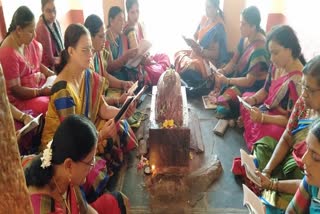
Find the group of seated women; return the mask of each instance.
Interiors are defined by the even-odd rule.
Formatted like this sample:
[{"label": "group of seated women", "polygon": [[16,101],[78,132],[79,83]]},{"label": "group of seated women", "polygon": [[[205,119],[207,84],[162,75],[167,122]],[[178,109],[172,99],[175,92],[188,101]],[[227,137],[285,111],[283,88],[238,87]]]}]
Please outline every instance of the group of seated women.
[{"label": "group of seated women", "polygon": [[[59,23],[56,19],[56,11],[54,0],[42,0],[42,13],[36,25],[34,15],[27,6],[21,6],[15,11],[7,34],[0,46],[0,62],[2,66],[12,113],[17,130],[40,114],[46,115],[39,145],[33,145],[34,137],[31,133],[20,139],[19,148],[22,155],[38,151],[43,153],[23,160],[26,171],[26,177],[36,213],[56,212],[71,213],[83,210],[95,211],[109,210],[109,213],[123,213],[127,206],[127,199],[120,194],[110,195],[101,190],[101,186],[105,187],[110,176],[121,167],[125,153],[135,148],[137,140],[131,128],[126,120],[114,121],[114,117],[119,111],[119,106],[131,95],[125,92],[137,81],[143,84],[156,84],[160,76],[171,65],[167,54],[143,55],[139,57],[139,43],[145,39],[143,28],[139,21],[139,4],[137,0],[126,0],[126,7],[128,14],[126,25],[124,13],[120,7],[111,7],[108,17],[107,30],[101,18],[93,14],[86,18],[84,24],[70,24],[65,31],[63,40]],[[316,119],[319,113],[320,70],[320,57],[316,57],[305,64],[298,38],[290,26],[284,25],[275,27],[266,36],[260,25],[261,18],[258,8],[254,6],[248,7],[242,12],[240,24],[241,38],[235,52],[231,58],[227,50],[223,11],[219,8],[220,0],[206,0],[206,14],[201,20],[193,39],[184,38],[191,49],[179,51],[175,54],[174,65],[176,70],[187,83],[205,85],[210,82],[210,100],[217,105],[216,116],[220,118],[235,118],[244,129],[244,138],[249,151],[257,158],[258,175],[262,179],[263,196],[272,204],[268,208],[278,212],[288,211],[303,212],[310,206],[311,211],[316,209],[317,192],[320,185],[318,175],[320,155],[320,126]],[[105,97],[109,87],[124,90],[120,97]],[[128,66],[128,61],[141,57],[139,65],[134,67]],[[131,116],[135,110],[134,102],[129,108],[123,119]],[[247,108],[239,103],[238,95],[253,107]],[[48,77],[55,79],[51,86],[45,83]],[[88,198],[85,200],[80,193],[79,186]]]},{"label": "group of seated women", "polygon": [[[318,56],[306,63],[302,54],[299,41],[293,29],[287,25],[276,26],[266,35],[260,27],[261,16],[258,8],[254,6],[248,7],[242,11],[240,25],[241,38],[235,53],[228,63],[220,60],[220,64],[212,60],[217,58],[207,58],[206,54],[218,49],[217,57],[224,53],[222,40],[214,40],[219,31],[218,27],[221,23],[222,13],[213,1],[207,1],[207,20],[209,16],[209,10],[215,8],[216,19],[211,30],[217,30],[211,37],[212,43],[208,46],[204,45],[202,39],[196,36],[202,35],[201,29],[209,26],[208,22],[202,20],[194,38],[200,43],[191,45],[192,50],[188,52],[177,52],[175,61],[177,71],[181,73],[182,79],[196,78],[214,81],[214,86],[209,94],[210,100],[217,105],[216,117],[226,119],[235,118],[238,124],[244,128],[244,139],[249,150],[255,158],[258,170],[257,175],[261,177],[263,191],[257,191],[269,202],[267,208],[272,213],[283,213],[286,209],[290,213],[302,213],[310,209],[310,213],[317,210],[317,191],[320,186],[318,180],[317,156],[319,152],[319,124],[317,120],[320,102],[318,98],[320,89],[320,57]],[[217,69],[210,73],[205,65],[210,61]],[[249,108],[239,103],[238,96],[253,107]],[[244,172],[233,169],[235,174]]]}]

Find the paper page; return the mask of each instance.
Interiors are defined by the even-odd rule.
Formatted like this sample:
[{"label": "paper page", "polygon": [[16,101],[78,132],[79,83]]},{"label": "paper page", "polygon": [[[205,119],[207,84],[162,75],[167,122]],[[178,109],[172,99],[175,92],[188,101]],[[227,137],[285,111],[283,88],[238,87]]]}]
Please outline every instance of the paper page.
[{"label": "paper page", "polygon": [[250,190],[247,186],[243,184],[243,205],[248,207],[247,208],[249,209],[249,213],[258,214],[264,214],[266,213],[266,209],[265,206],[257,195]]},{"label": "paper page", "polygon": [[239,101],[243,106],[249,110],[252,109],[252,106],[239,96],[237,96],[237,97]]},{"label": "paper page", "polygon": [[41,118],[42,114],[40,114],[27,124],[19,130],[17,131],[17,135],[20,135],[20,137],[24,135],[32,130],[38,126],[39,126],[40,120],[40,116]]},{"label": "paper page", "polygon": [[47,77],[47,79],[45,83],[42,87],[52,87],[53,84],[57,76],[55,75]]},{"label": "paper page", "polygon": [[249,155],[242,149],[240,149],[241,159],[241,165],[243,165],[245,169],[247,177],[253,182],[260,187],[261,187],[261,181],[260,177],[258,177],[255,173],[255,172],[257,169],[254,163],[253,157]]},{"label": "paper page", "polygon": [[136,56],[136,57],[133,58],[128,60],[128,63],[127,61],[126,66],[131,67],[136,67],[140,64],[142,60],[144,55],[148,52],[152,45],[149,41],[145,40],[141,40],[139,43],[138,48],[138,52]]}]

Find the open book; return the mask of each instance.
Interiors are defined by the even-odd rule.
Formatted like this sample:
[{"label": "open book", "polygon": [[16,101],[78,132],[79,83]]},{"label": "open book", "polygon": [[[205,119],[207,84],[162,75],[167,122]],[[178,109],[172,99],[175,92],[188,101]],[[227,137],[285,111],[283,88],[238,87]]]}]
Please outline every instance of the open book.
[{"label": "open book", "polygon": [[239,96],[237,96],[237,97],[239,101],[246,109],[251,110],[252,108],[252,106]]},{"label": "open book", "polygon": [[21,137],[28,133],[29,132],[34,129],[38,126],[39,126],[40,122],[40,117],[41,119],[42,114],[40,114],[27,124],[19,130],[16,133],[16,135]]},{"label": "open book", "polygon": [[241,165],[244,166],[246,173],[247,177],[254,183],[260,187],[261,187],[261,181],[260,177],[255,174],[255,172],[257,169],[254,162],[254,158],[246,153],[243,149],[240,149],[241,161]]},{"label": "open book", "polygon": [[265,206],[257,195],[250,190],[247,186],[243,184],[242,186],[243,188],[243,205],[247,207],[249,211],[250,214],[265,214],[266,212],[266,208]]},{"label": "open book", "polygon": [[139,43],[138,47],[138,51],[137,55],[133,58],[129,59],[127,63],[126,62],[126,66],[131,67],[136,67],[140,64],[143,59],[145,54],[148,52],[152,45],[149,41],[145,40],[141,40]]},{"label": "open book", "polygon": [[52,87],[53,86],[53,82],[54,82],[57,76],[55,75],[47,77],[46,81],[44,85],[41,87]]}]

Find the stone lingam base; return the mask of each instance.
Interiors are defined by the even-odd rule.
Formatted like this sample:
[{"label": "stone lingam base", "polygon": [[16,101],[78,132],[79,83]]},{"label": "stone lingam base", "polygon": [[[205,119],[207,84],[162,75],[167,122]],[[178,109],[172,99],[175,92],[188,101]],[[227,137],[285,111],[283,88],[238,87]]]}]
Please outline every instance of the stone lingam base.
[{"label": "stone lingam base", "polygon": [[172,170],[159,172],[156,167],[151,176],[145,176],[145,182],[147,190],[150,192],[150,208],[153,213],[191,213],[192,209],[196,204],[200,200],[204,197],[205,193],[212,183],[221,175],[222,169],[220,161],[215,157],[201,167],[195,170],[188,172],[184,171],[184,172],[179,171],[175,174]]}]

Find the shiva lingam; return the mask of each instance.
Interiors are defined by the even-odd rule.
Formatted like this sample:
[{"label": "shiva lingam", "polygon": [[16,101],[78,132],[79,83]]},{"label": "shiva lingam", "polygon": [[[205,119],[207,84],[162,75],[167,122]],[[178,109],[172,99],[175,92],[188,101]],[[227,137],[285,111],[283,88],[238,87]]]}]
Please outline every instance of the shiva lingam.
[{"label": "shiva lingam", "polygon": [[[186,210],[175,210],[176,207],[191,207],[189,206],[177,206],[178,203],[194,206],[199,199],[199,195],[206,191],[209,186],[220,176],[222,169],[220,161],[215,157],[204,164],[199,156],[192,157],[190,151],[191,143],[191,139],[198,139],[191,135],[190,127],[194,129],[194,124],[190,124],[187,103],[186,91],[184,87],[181,87],[180,78],[179,74],[172,69],[168,69],[165,73],[162,74],[157,85],[153,87],[152,92],[148,145],[149,143],[149,159],[144,168],[144,172],[147,176],[145,178],[146,185],[151,194],[150,208],[158,213],[184,213]],[[193,163],[190,164],[192,158]]]},{"label": "shiva lingam", "polygon": [[148,138],[150,151],[149,156],[150,164],[155,165],[158,173],[187,173],[189,165],[190,130],[188,126],[188,111],[185,87],[181,87],[180,75],[173,69],[169,69],[162,74],[158,82],[157,87],[153,87],[152,91],[151,110],[150,118],[149,139]]}]

